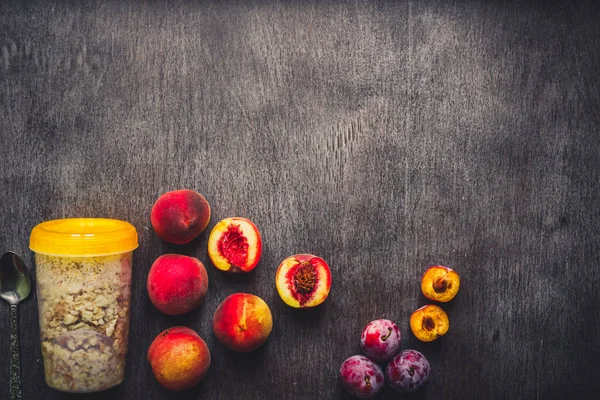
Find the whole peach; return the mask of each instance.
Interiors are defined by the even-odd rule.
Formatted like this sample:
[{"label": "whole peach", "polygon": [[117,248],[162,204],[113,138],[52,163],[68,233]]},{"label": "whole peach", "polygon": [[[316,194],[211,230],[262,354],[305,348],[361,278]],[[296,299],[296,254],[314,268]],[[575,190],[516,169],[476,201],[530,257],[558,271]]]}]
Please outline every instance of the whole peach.
[{"label": "whole peach", "polygon": [[272,329],[272,316],[269,306],[259,297],[251,294],[243,293],[235,293],[225,298],[216,309],[213,320],[213,329],[216,336],[227,348],[239,352],[250,352],[261,346],[268,338]]},{"label": "whole peach", "polygon": [[207,228],[210,218],[210,207],[208,201],[199,193],[195,191],[186,189],[182,189],[165,193],[158,198],[151,211],[151,223],[158,236],[169,243],[180,244],[185,244],[190,242]]},{"label": "whole peach", "polygon": [[181,326],[177,326],[165,330],[158,335],[151,344],[148,350],[147,359],[151,366],[154,375],[158,382],[168,390],[175,391],[185,390],[194,386],[204,378],[211,363],[210,352],[204,340],[192,329]]},{"label": "whole peach", "polygon": [[166,314],[173,315],[186,313],[199,306],[203,301],[208,289],[208,277],[205,267],[197,258],[176,254],[166,254],[157,258],[151,267],[147,281],[147,289],[151,301],[157,309]]}]

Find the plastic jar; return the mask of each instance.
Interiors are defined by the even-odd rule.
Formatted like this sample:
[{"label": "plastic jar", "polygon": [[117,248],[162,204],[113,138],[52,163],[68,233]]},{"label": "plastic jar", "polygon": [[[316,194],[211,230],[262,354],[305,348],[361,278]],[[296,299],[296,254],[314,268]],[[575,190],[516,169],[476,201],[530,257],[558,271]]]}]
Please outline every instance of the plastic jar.
[{"label": "plastic jar", "polygon": [[51,387],[62,391],[80,393],[100,391],[120,384],[124,379],[129,327],[131,277],[133,250],[139,245],[135,227],[126,222],[112,219],[76,218],[54,220],[41,223],[33,228],[30,238],[30,249],[35,252],[37,290],[41,345],[46,383]]}]

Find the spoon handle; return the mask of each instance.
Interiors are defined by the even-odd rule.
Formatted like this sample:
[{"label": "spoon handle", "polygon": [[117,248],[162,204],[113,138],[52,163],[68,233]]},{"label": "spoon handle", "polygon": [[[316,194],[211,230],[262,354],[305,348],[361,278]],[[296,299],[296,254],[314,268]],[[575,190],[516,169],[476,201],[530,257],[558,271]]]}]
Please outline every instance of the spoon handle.
[{"label": "spoon handle", "polygon": [[20,367],[20,360],[19,343],[18,330],[17,309],[17,305],[13,304],[11,307],[11,313],[10,354],[10,394],[11,400],[21,400],[22,398],[21,384]]}]

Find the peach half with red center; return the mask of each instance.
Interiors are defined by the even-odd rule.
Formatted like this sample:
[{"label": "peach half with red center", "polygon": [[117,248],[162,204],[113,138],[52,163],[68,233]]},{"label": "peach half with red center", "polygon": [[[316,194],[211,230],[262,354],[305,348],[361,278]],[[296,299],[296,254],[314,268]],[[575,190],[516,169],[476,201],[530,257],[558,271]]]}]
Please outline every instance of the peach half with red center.
[{"label": "peach half with red center", "polygon": [[259,262],[262,252],[262,240],[256,225],[246,218],[238,217],[233,217],[224,219],[217,223],[210,233],[208,243],[208,251],[209,257],[216,268],[225,272],[238,273],[249,272],[253,270]]},{"label": "peach half with red center", "polygon": [[449,320],[445,311],[440,307],[436,305],[430,304],[417,309],[410,317],[410,326],[412,331],[416,338],[422,341],[427,342],[435,340],[441,336],[445,335],[449,329]]},{"label": "peach half with red center", "polygon": [[205,376],[211,364],[210,352],[204,340],[192,329],[181,326],[177,326],[163,330],[153,341],[148,350],[147,359],[151,366],[154,376],[161,385],[168,390],[175,391],[187,390],[199,383]]},{"label": "peach half with red center", "polygon": [[216,309],[213,319],[213,328],[215,335],[220,342],[231,350],[239,352],[250,352],[261,346],[268,338],[272,330],[273,321],[271,312],[269,307],[265,301],[256,295],[245,293],[235,293],[224,299]]},{"label": "peach half with red center", "polygon": [[331,273],[328,264],[321,258],[311,254],[299,254],[288,257],[281,262],[276,273],[276,288],[282,300],[288,305],[294,308],[308,308],[318,306],[326,300],[330,291],[331,283]]},{"label": "peach half with red center", "polygon": [[431,300],[442,302],[449,302],[454,298],[459,290],[460,284],[460,277],[453,269],[443,266],[431,266],[424,274],[422,278],[421,285],[422,292],[425,297]]},{"label": "peach half with red center", "polygon": [[181,189],[165,193],[158,198],[151,211],[151,223],[155,231],[159,237],[167,242],[175,244],[186,244],[190,242],[203,232],[207,228],[210,218],[211,213],[209,204],[205,198],[199,193],[195,191],[186,189]]}]

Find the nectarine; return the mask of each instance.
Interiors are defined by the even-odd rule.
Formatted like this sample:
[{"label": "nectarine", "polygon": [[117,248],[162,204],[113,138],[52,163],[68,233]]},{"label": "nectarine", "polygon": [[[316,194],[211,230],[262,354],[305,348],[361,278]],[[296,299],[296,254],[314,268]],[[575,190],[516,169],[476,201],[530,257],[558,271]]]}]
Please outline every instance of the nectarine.
[{"label": "nectarine", "polygon": [[250,352],[261,346],[268,338],[272,330],[272,314],[266,302],[259,297],[255,295],[244,293],[236,293],[229,296],[220,303],[215,312],[213,320],[213,329],[216,336],[227,348],[239,352]]},{"label": "nectarine", "polygon": [[165,193],[158,198],[151,211],[151,223],[158,236],[169,243],[180,244],[185,244],[190,242],[207,228],[210,218],[210,206],[206,199],[199,193],[193,190],[183,189]]},{"label": "nectarine", "polygon": [[205,267],[197,258],[176,254],[166,254],[157,258],[151,267],[147,280],[147,289],[151,301],[157,309],[166,314],[173,315],[186,313],[199,306],[202,302],[207,292],[208,286],[208,276]]},{"label": "nectarine", "polygon": [[208,347],[202,338],[192,329],[181,326],[177,326],[165,330],[156,337],[149,347],[147,357],[157,381],[168,390],[175,391],[185,390],[194,386],[202,380],[210,367],[211,359]]}]

